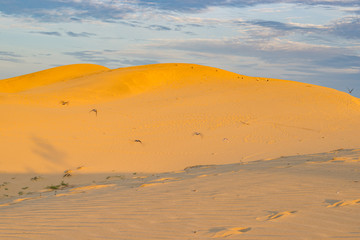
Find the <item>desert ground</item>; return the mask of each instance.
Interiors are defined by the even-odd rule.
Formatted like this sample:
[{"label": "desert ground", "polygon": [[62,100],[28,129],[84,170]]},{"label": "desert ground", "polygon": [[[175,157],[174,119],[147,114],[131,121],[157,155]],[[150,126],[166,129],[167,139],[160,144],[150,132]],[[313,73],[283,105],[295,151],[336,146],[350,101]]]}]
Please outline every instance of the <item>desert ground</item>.
[{"label": "desert ground", "polygon": [[216,68],[192,64],[159,64],[113,69],[91,64],[67,65],[0,81],[0,143],[1,147],[0,172],[0,239],[317,239],[360,239],[360,99],[333,89],[293,81],[241,75]]}]

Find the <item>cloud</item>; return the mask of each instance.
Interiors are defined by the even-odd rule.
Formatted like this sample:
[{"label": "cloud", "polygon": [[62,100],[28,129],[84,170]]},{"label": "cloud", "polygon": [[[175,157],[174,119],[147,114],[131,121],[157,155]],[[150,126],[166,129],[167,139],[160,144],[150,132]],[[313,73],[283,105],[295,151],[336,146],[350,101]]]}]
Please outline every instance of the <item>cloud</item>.
[{"label": "cloud", "polygon": [[107,64],[110,62],[116,61],[105,56],[107,55],[102,52],[103,51],[76,51],[72,52],[66,52],[63,54],[67,55],[72,56],[78,59],[83,62],[93,63],[100,64],[100,65]]},{"label": "cloud", "polygon": [[265,4],[282,3],[288,3],[308,5],[339,6],[360,6],[359,0],[294,0],[246,0],[248,1],[240,0],[199,0],[195,1],[191,0],[174,0],[170,1],[164,0],[138,0],[139,4],[146,6],[151,7],[167,10],[177,11],[184,12],[198,12],[207,9],[211,7],[234,7],[241,8],[259,5]]},{"label": "cloud", "polygon": [[7,15],[14,15],[34,18],[42,22],[56,22],[63,21],[61,22],[81,21],[81,19],[99,19],[104,21],[121,19],[130,14],[136,11],[136,5],[125,2],[105,0],[101,1],[90,0],[86,1],[51,0],[45,0],[41,1],[35,0],[10,0],[12,1],[4,0],[0,0],[0,5],[1,7],[0,12]]},{"label": "cloud", "polygon": [[81,61],[82,62],[94,63],[97,64],[111,67],[115,67],[117,68],[123,66],[127,66],[142,65],[158,63],[158,61],[151,59],[141,58],[143,59],[135,58],[120,58],[118,57],[122,55],[119,51],[115,50],[105,49],[107,50],[99,51],[82,51],[68,52],[62,53],[66,55],[72,56]]},{"label": "cloud", "polygon": [[17,54],[13,52],[4,51],[0,51],[0,56],[15,57],[22,57],[22,56]]},{"label": "cloud", "polygon": [[294,31],[298,30],[303,31],[313,31],[318,30],[318,28],[312,27],[305,27],[299,26],[295,24],[288,23],[284,23],[276,21],[257,20],[253,21],[249,21],[248,23],[252,25],[262,26],[263,27],[270,28],[283,31]]},{"label": "cloud", "polygon": [[0,61],[5,61],[15,63],[20,63],[24,61],[21,59],[20,58],[24,57],[20,55],[13,52],[5,51],[0,51]]},{"label": "cloud", "polygon": [[351,17],[349,18],[344,18],[339,20],[331,25],[331,30],[330,28],[331,33],[336,35],[342,37],[350,39],[360,39],[360,18],[358,17]]},{"label": "cloud", "polygon": [[35,33],[40,34],[51,36],[62,36],[62,34],[58,32],[54,32],[40,31],[31,31],[31,33]]},{"label": "cloud", "polygon": [[[347,18],[338,19],[333,22],[329,24],[323,25],[317,25],[290,23],[286,23],[275,21],[262,20],[242,21],[234,21],[234,25],[235,24],[242,26],[245,28],[251,28],[251,26],[255,26],[262,27],[261,29],[257,29],[257,31],[253,31],[253,34],[256,33],[260,36],[257,37],[262,37],[266,34],[271,37],[276,36],[283,36],[289,34],[299,33],[304,35],[307,34],[307,35],[311,34],[319,39],[324,39],[324,38],[336,35],[338,37],[349,39],[360,39],[360,18],[356,17],[345,17]],[[266,29],[271,29],[271,32],[266,32]],[[247,32],[250,34],[250,31]]]},{"label": "cloud", "polygon": [[[36,18],[38,21],[49,22],[64,22],[81,21],[85,19],[96,19],[109,22],[127,19],[132,19],[144,15],[154,17],[154,10],[160,10],[166,15],[172,15],[172,12],[198,12],[206,10],[212,7],[224,7],[241,8],[263,4],[284,3],[307,5],[335,6],[350,7],[355,8],[360,7],[359,0],[307,0],[303,1],[297,0],[206,0],[174,0],[170,1],[166,0],[147,0],[127,1],[99,0],[88,0],[84,1],[78,0],[45,0],[41,1],[35,0],[0,0],[1,12],[7,15],[13,15]],[[360,10],[352,10],[356,12]]]},{"label": "cloud", "polygon": [[154,64],[159,63],[158,61],[151,59],[142,59],[128,60],[124,59],[126,60],[122,60],[121,63],[128,66],[136,66],[143,65]]},{"label": "cloud", "polygon": [[145,28],[147,28],[151,30],[162,31],[169,31],[173,29],[170,28],[165,26],[159,25],[150,25]]},{"label": "cloud", "polygon": [[278,64],[282,65],[286,68],[291,65],[295,66],[299,66],[307,68],[316,68],[316,66],[331,66],[335,68],[344,68],[359,67],[359,58],[355,55],[351,54],[351,50],[345,48],[333,47],[297,42],[286,40],[274,39],[265,41],[261,40],[249,40],[245,41],[237,38],[232,38],[228,39],[215,39],[211,40],[207,39],[177,40],[160,40],[156,43],[147,46],[148,48],[169,49],[173,49],[187,52],[187,54],[192,55],[195,53],[208,53],[213,54],[213,57],[219,58],[228,57],[248,57],[257,58],[259,62],[265,62],[269,64]]},{"label": "cloud", "polygon": [[333,57],[326,59],[324,59],[320,61],[316,61],[316,64],[333,68],[359,68],[360,70],[360,56],[350,55],[341,55]]},{"label": "cloud", "polygon": [[[71,37],[87,37],[96,36],[96,34],[92,33],[85,32],[77,33],[70,31],[69,30],[66,34]],[[32,31],[29,33],[43,34],[41,35],[55,36],[59,37],[63,35],[59,32],[55,31]]]},{"label": "cloud", "polygon": [[68,34],[67,35],[71,37],[87,37],[96,36],[96,34],[86,32],[76,33],[70,31],[66,33]]}]

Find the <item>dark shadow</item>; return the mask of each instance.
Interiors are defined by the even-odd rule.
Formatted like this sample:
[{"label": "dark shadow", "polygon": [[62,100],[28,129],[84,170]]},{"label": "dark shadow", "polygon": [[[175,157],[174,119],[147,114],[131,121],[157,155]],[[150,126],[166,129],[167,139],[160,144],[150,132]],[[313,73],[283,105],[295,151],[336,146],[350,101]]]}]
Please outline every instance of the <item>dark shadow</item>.
[{"label": "dark shadow", "polygon": [[65,153],[58,149],[53,145],[46,140],[38,137],[32,136],[31,138],[35,145],[34,149],[33,147],[33,152],[38,155],[45,160],[54,164],[64,164],[66,155]]}]

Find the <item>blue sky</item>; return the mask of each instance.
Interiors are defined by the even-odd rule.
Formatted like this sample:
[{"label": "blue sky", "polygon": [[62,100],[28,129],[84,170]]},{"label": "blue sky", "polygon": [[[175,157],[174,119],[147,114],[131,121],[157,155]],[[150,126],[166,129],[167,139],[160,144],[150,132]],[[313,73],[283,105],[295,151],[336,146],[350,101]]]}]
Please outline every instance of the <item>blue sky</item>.
[{"label": "blue sky", "polygon": [[360,97],[360,0],[258,0],[174,0],[170,1],[162,0],[0,0],[0,79],[16,76],[62,65],[77,63],[92,63],[114,68],[156,63],[180,62],[193,63],[216,67],[246,75],[286,79],[316,84],[334,88],[344,91],[354,88],[353,95]]}]

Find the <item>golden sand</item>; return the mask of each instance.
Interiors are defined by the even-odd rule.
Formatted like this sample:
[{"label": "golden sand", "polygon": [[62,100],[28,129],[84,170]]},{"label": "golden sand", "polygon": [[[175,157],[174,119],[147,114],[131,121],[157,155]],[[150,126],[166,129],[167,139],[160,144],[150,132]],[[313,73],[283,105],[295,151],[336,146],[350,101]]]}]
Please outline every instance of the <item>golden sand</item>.
[{"label": "golden sand", "polygon": [[284,80],[246,76],[215,68],[191,64],[174,63],[111,69],[91,64],[68,65],[0,81],[0,112],[1,177],[0,186],[0,239],[111,239],[244,239],[360,239],[359,223],[360,203],[358,194],[360,158],[359,143],[360,121],[360,100],[346,93],[314,85]]}]

